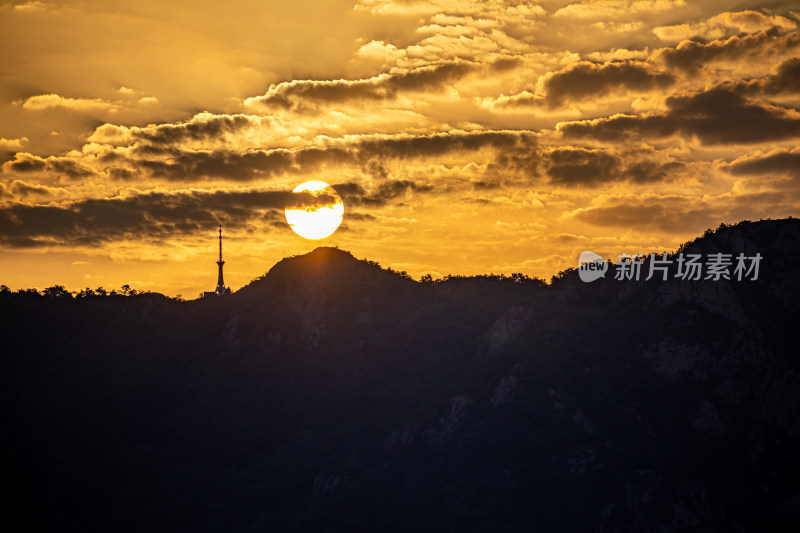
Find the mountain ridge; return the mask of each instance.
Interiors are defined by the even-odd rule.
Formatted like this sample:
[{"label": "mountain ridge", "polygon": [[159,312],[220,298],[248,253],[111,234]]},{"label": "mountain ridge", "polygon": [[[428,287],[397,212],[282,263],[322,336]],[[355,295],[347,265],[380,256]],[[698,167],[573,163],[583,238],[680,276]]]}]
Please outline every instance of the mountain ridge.
[{"label": "mountain ridge", "polygon": [[[617,281],[611,276],[586,284],[570,269],[548,284],[484,276],[420,283],[339,250],[325,249],[279,262],[263,277],[228,297],[182,302],[155,297],[36,298],[22,294],[0,295],[2,333],[8,349],[1,360],[8,415],[8,443],[14,454],[7,477],[17,489],[17,516],[37,526],[132,531],[156,528],[183,531],[329,530],[593,531],[793,531],[800,523],[800,496],[794,483],[800,473],[800,369],[795,340],[800,249],[800,221],[791,219],[724,226],[682,247],[684,253],[762,253],[759,280]],[[34,516],[21,514],[27,502],[42,501],[52,512]]]}]

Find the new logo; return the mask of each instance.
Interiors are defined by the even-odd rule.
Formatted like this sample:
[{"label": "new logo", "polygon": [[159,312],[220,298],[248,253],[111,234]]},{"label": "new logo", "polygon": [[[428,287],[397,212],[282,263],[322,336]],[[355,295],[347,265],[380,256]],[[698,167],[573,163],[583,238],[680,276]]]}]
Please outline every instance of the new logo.
[{"label": "new logo", "polygon": [[599,254],[589,251],[585,251],[580,254],[579,259],[578,271],[580,279],[584,282],[591,282],[605,276],[608,269],[608,263]]}]

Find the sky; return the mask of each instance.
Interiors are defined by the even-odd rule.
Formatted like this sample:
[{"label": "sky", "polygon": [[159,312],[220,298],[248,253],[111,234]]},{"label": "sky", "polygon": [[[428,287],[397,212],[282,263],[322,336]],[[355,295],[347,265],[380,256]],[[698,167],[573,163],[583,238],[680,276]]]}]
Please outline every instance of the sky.
[{"label": "sky", "polygon": [[[546,278],[577,263],[580,252],[588,249],[607,257],[674,250],[681,243],[723,223],[800,215],[800,10],[791,2],[745,2],[666,0],[524,1],[472,0],[169,1],[0,3],[0,282],[14,289],[62,284],[71,289],[122,286],[193,298],[217,284],[217,225],[224,225],[225,282],[235,291],[283,258],[308,252],[319,246],[336,246],[416,277],[516,272]],[[330,238],[311,242],[292,232],[283,213],[294,187],[311,179],[331,184],[345,203],[344,223]]]}]

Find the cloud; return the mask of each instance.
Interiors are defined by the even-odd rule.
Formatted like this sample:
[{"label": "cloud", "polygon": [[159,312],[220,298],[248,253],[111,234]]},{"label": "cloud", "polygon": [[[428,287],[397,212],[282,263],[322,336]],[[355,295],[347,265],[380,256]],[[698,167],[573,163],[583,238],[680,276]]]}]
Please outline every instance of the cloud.
[{"label": "cloud", "polygon": [[627,181],[633,184],[650,184],[671,179],[677,171],[685,167],[684,163],[676,161],[660,161],[652,158],[656,154],[645,154],[640,151],[626,154],[616,153],[608,150],[577,147],[558,147],[545,152],[542,156],[546,169],[546,173],[551,183],[568,187],[594,187],[609,183]]},{"label": "cloud", "polygon": [[513,95],[505,95],[489,100],[491,106],[501,109],[527,108],[532,107],[541,107],[547,104],[548,100],[544,95],[539,95],[529,91],[523,91]]},{"label": "cloud", "polygon": [[320,208],[333,206],[339,203],[339,198],[323,189],[316,191],[305,191],[292,194],[290,198],[284,204],[286,209],[301,209],[309,211],[315,211]]},{"label": "cloud", "polygon": [[62,156],[51,156],[44,158],[27,153],[21,152],[15,155],[14,159],[3,163],[1,167],[4,173],[8,172],[21,174],[36,173],[46,173],[60,177],[66,177],[70,179],[76,179],[83,178],[94,175],[94,171],[75,158]]},{"label": "cloud", "polygon": [[646,160],[641,160],[633,163],[624,171],[623,176],[633,183],[645,184],[668,180],[677,174],[677,172],[685,168],[685,163],[677,161],[662,162]]},{"label": "cloud", "polygon": [[384,64],[393,64],[398,60],[406,55],[405,50],[399,50],[395,45],[379,40],[373,40],[368,43],[361,46],[356,53],[357,57],[364,59],[379,61]]},{"label": "cloud", "polygon": [[800,178],[800,152],[794,151],[776,151],[765,155],[750,156],[738,159],[725,166],[726,170],[735,175],[762,175],[769,174],[788,175],[796,178]]},{"label": "cloud", "polygon": [[268,117],[240,114],[215,114],[204,112],[195,115],[190,119],[182,122],[172,123],[152,124],[144,127],[115,125],[107,123],[97,127],[88,140],[90,142],[126,145],[139,141],[157,145],[170,145],[196,143],[206,145],[222,143],[238,134],[247,134],[250,129],[266,130],[274,125],[274,120]]},{"label": "cloud", "polygon": [[13,192],[15,196],[23,198],[32,196],[45,197],[50,197],[63,196],[67,193],[66,189],[58,187],[50,187],[42,185],[29,183],[21,180],[13,180],[8,187],[8,191]]},{"label": "cloud", "polygon": [[653,33],[662,40],[677,42],[685,39],[700,38],[707,40],[721,38],[739,33],[754,33],[762,31],[767,31],[773,28],[779,28],[783,30],[792,30],[797,28],[797,24],[788,18],[778,15],[766,14],[751,10],[736,12],[723,12],[704,21],[667,26],[661,26],[653,29]]},{"label": "cloud", "polygon": [[738,92],[748,95],[763,95],[772,96],[782,94],[796,94],[800,93],[800,58],[792,58],[778,65],[776,73],[765,77],[744,81],[739,80],[727,82],[727,86]]},{"label": "cloud", "polygon": [[8,139],[4,138],[0,138],[0,150],[7,151],[13,151],[21,149],[24,144],[28,143],[29,139],[26,137],[22,137],[18,138]]},{"label": "cloud", "polygon": [[529,147],[536,145],[536,136],[530,131],[479,131],[477,132],[459,132],[412,136],[403,135],[362,140],[354,145],[354,150],[358,153],[361,160],[377,157],[390,157],[403,159],[436,156],[451,152],[475,151],[488,147],[498,148]]},{"label": "cloud", "polygon": [[546,92],[549,105],[554,106],[561,105],[564,101],[579,100],[603,96],[614,90],[645,92],[655,89],[663,89],[675,83],[676,78],[673,74],[656,71],[652,65],[637,61],[624,61],[599,64],[586,61],[580,61],[567,66],[563,69],[546,75],[542,78],[541,82]]},{"label": "cloud", "polygon": [[86,199],[63,205],[29,205],[20,203],[0,208],[0,243],[9,247],[66,246],[92,246],[124,238],[157,240],[190,234],[220,223],[236,228],[263,216],[265,211],[278,212],[283,210],[287,204],[307,205],[324,204],[330,201],[330,197],[315,197],[306,193],[292,193],[288,191],[246,189],[240,190],[153,192],[131,196],[93,199]]},{"label": "cloud", "polygon": [[68,98],[55,94],[45,94],[27,98],[22,105],[23,109],[35,111],[45,110],[55,108],[60,108],[85,112],[101,112],[118,111],[119,107],[117,104],[99,99]]},{"label": "cloud", "polygon": [[[199,139],[237,127],[237,121],[228,118],[220,121],[206,120],[193,124],[149,128],[145,131],[133,129],[120,130],[113,126],[99,128],[94,138],[113,139],[129,142],[134,137],[148,142],[134,142],[130,147],[117,149],[107,147],[98,153],[86,154],[86,164],[115,179],[138,179],[144,175],[155,179],[185,182],[204,179],[221,179],[244,182],[284,175],[305,174],[329,165],[367,167],[377,171],[377,162],[386,159],[410,160],[444,156],[451,153],[461,158],[471,153],[486,149],[499,153],[507,151],[514,153],[527,151],[536,147],[536,136],[528,131],[500,131],[454,132],[425,135],[368,135],[329,140],[324,144],[291,149],[241,150],[230,148],[207,150],[189,150],[170,144],[183,142],[188,138]],[[46,160],[29,154],[17,154],[17,160],[2,165],[5,172],[55,171],[56,160],[62,168],[68,160],[72,165],[80,165],[77,160],[50,157]],[[74,175],[81,168],[86,172],[92,171],[81,165],[72,170]]]},{"label": "cloud", "polygon": [[381,100],[393,98],[400,92],[433,90],[473,72],[478,68],[475,64],[464,62],[452,62],[422,67],[411,70],[380,75],[365,79],[349,80],[344,79],[334,80],[296,80],[272,85],[264,96],[245,99],[245,105],[250,106],[261,105],[301,111],[309,109],[309,103],[334,103],[355,100]]},{"label": "cloud", "polygon": [[46,11],[50,5],[39,1],[30,1],[25,3],[21,4],[14,5],[13,8],[15,11],[25,13],[31,13],[39,11]]},{"label": "cloud", "polygon": [[653,65],[646,62],[633,60],[624,60],[601,63],[586,61],[579,61],[572,63],[561,69],[543,75],[539,80],[542,94],[527,90],[514,94],[490,99],[492,107],[501,109],[555,107],[561,106],[568,102],[591,100],[613,93],[615,94],[631,92],[638,93],[664,89],[675,84],[677,77],[671,73],[658,71]]},{"label": "cloud", "polygon": [[773,30],[740,36],[733,36],[724,40],[717,40],[707,43],[692,41],[684,41],[674,48],[666,48],[658,50],[651,56],[652,60],[665,62],[667,66],[687,71],[692,71],[712,62],[717,61],[728,61],[735,62],[740,64],[745,61],[760,62],[767,56],[778,56],[783,54],[795,52],[800,44],[800,33],[794,32],[785,34]]},{"label": "cloud", "polygon": [[600,150],[589,150],[581,148],[558,148],[548,153],[549,165],[547,173],[553,183],[567,186],[590,185],[604,181],[611,181],[619,175],[621,165],[621,161],[619,157]]},{"label": "cloud", "polygon": [[131,167],[145,169],[152,178],[174,181],[187,181],[216,178],[237,181],[248,181],[267,178],[285,173],[302,171],[304,167],[298,163],[304,151],[292,151],[284,149],[266,150],[257,150],[242,152],[226,150],[202,151],[193,151],[174,148],[162,151],[144,149],[133,153],[144,155],[164,155],[163,159],[137,159],[128,161]]},{"label": "cloud", "polygon": [[354,205],[383,206],[392,201],[404,198],[408,193],[417,192],[421,192],[426,193],[434,190],[433,185],[417,183],[411,180],[390,180],[381,183],[376,187],[368,191],[361,184],[353,182],[342,183],[333,185],[334,189],[341,195],[346,205]]},{"label": "cloud", "polygon": [[685,0],[635,0],[631,1],[621,0],[594,0],[570,3],[554,12],[553,17],[569,20],[591,21],[596,20],[605,21],[617,19],[628,19],[633,16],[639,16],[669,11],[686,5]]},{"label": "cloud", "polygon": [[557,126],[567,137],[580,138],[591,138],[606,141],[620,141],[633,138],[655,138],[679,135],[695,136],[704,144],[744,144],[783,140],[800,135],[800,117],[797,112],[772,105],[749,101],[729,87],[718,86],[709,90],[687,95],[671,96],[666,100],[667,112],[639,116],[621,115],[591,120],[562,123]]},{"label": "cloud", "polygon": [[[294,193],[287,190],[234,189],[210,191],[195,190],[164,192],[151,192],[127,196],[86,199],[60,205],[35,205],[20,203],[0,207],[0,245],[24,248],[48,246],[95,246],[124,239],[140,240],[144,236],[153,241],[187,235],[221,224],[237,229],[262,220],[279,221],[285,208],[314,208],[335,203],[335,197],[324,192],[308,192]],[[390,201],[402,198],[409,192],[430,192],[434,187],[407,180],[392,180],[381,183],[368,192],[360,185],[353,183],[338,184],[333,186],[348,205],[384,205]],[[12,188],[17,192],[41,192],[38,187],[14,182]],[[0,196],[7,189],[3,185],[0,189]]]}]

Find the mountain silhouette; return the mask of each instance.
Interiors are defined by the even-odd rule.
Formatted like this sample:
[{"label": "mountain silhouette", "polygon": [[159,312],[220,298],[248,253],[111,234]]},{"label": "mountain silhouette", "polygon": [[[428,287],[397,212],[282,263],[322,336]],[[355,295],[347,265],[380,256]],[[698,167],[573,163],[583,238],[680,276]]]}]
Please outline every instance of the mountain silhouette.
[{"label": "mountain silhouette", "polygon": [[229,296],[182,302],[154,294],[76,298],[17,293],[0,294],[4,342],[2,375],[5,404],[9,521],[35,529],[125,531],[796,531],[800,524],[800,369],[796,333],[800,317],[800,220],[786,219],[724,225],[680,247],[683,254],[763,256],[757,280],[615,280],[613,272],[589,284],[572,269],[555,277],[550,284],[521,276],[454,277],[423,283],[331,247],[279,261],[268,273]]}]

